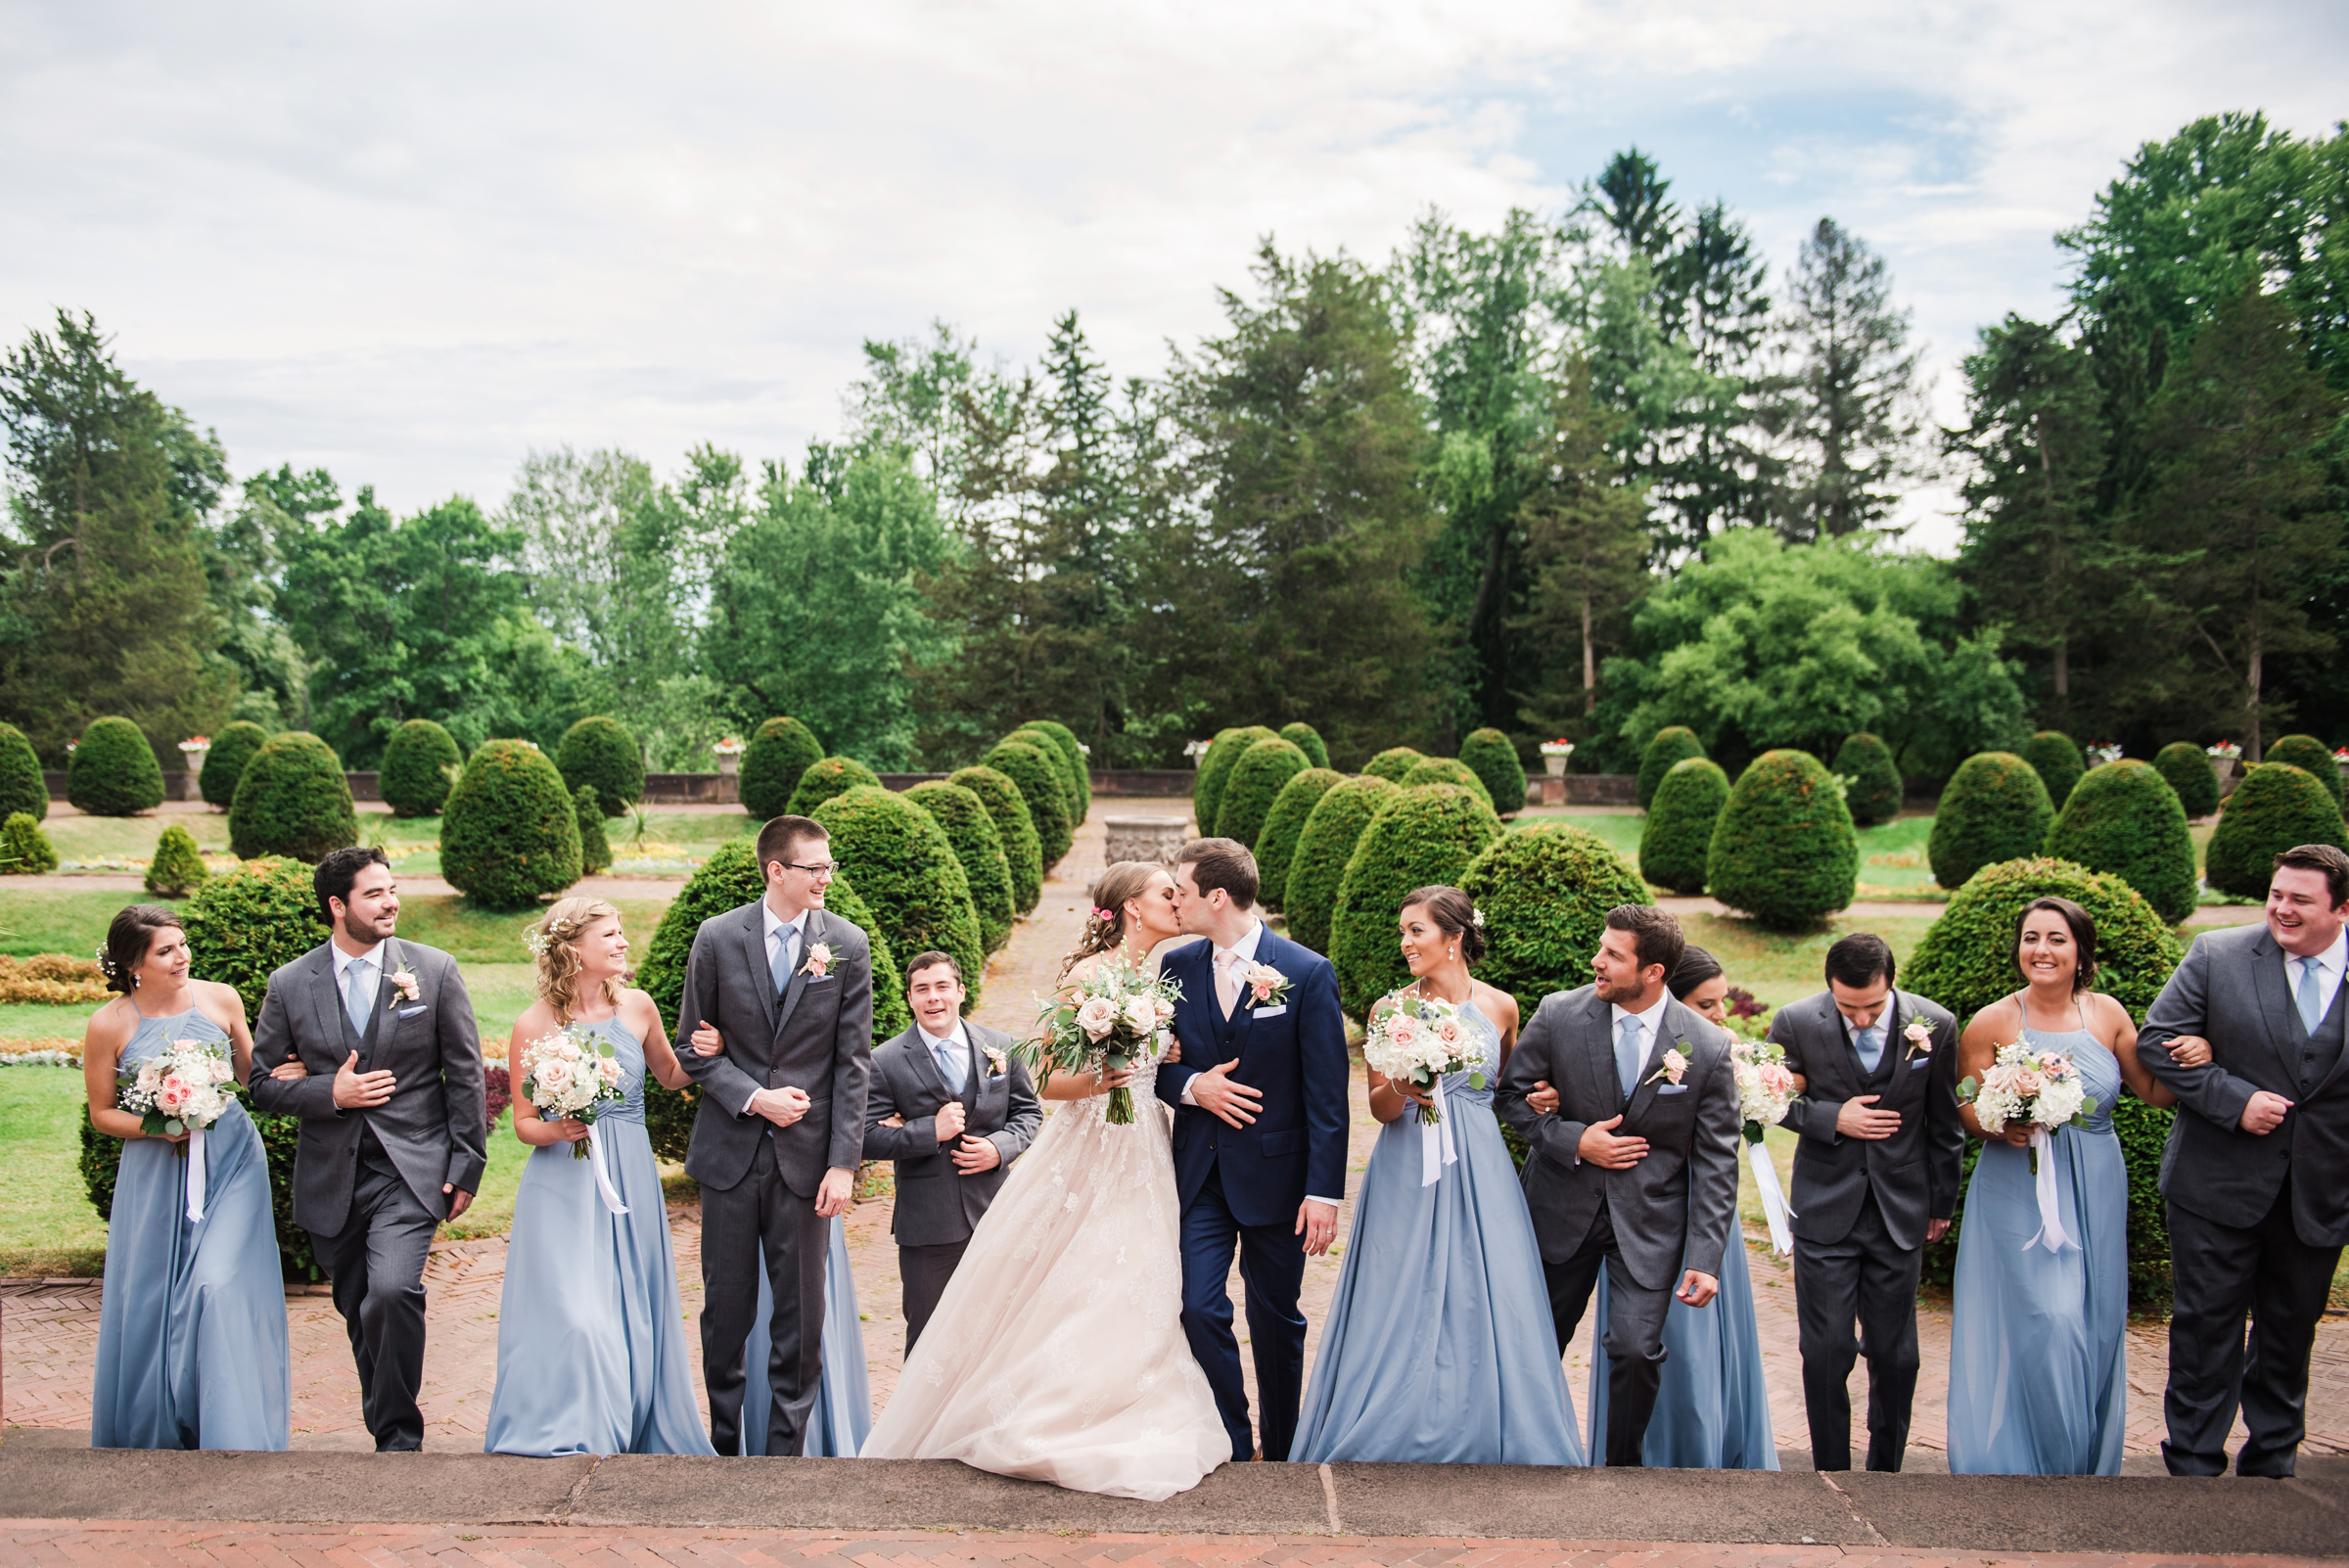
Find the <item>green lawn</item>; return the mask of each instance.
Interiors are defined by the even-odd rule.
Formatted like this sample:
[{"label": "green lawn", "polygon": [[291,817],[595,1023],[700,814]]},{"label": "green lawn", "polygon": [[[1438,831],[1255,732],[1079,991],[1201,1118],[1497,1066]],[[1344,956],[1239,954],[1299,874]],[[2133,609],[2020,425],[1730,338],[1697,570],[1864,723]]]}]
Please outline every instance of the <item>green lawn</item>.
[{"label": "green lawn", "polygon": [[84,1098],[83,1077],[77,1069],[55,1067],[0,1068],[0,1147],[7,1148],[12,1179],[0,1188],[0,1275],[50,1277],[92,1276],[101,1271],[107,1228],[89,1204],[79,1170],[79,1108]]}]

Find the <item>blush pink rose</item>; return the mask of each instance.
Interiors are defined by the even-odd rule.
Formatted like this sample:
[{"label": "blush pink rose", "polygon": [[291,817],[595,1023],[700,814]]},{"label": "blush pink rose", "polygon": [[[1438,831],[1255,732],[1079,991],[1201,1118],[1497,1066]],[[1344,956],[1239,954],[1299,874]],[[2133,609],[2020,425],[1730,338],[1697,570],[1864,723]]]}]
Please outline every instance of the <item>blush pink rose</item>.
[{"label": "blush pink rose", "polygon": [[232,1064],[224,1058],[215,1057],[210,1060],[210,1073],[212,1081],[217,1084],[229,1082],[233,1074]]},{"label": "blush pink rose", "polygon": [[1437,1038],[1449,1046],[1455,1045],[1459,1042],[1462,1033],[1457,1021],[1451,1019],[1445,1019],[1433,1026]]},{"label": "blush pink rose", "polygon": [[1116,1004],[1108,997],[1094,996],[1086,999],[1079,1008],[1076,1015],[1078,1024],[1089,1038],[1097,1040],[1106,1037],[1115,1026],[1118,1015]]},{"label": "blush pink rose", "polygon": [[193,1089],[179,1074],[173,1073],[162,1080],[157,1091],[156,1097],[159,1108],[166,1112],[175,1112],[185,1107],[192,1096]]},{"label": "blush pink rose", "polygon": [[1408,1013],[1398,1013],[1388,1023],[1388,1034],[1391,1040],[1398,1047],[1407,1049],[1417,1042],[1421,1028],[1419,1021]]},{"label": "blush pink rose", "polygon": [[616,1059],[602,1057],[597,1064],[598,1074],[606,1084],[617,1085],[622,1080],[622,1070]]},{"label": "blush pink rose", "polygon": [[537,1086],[543,1091],[550,1093],[561,1093],[571,1086],[573,1076],[571,1063],[558,1057],[540,1062],[536,1070],[535,1077]]}]

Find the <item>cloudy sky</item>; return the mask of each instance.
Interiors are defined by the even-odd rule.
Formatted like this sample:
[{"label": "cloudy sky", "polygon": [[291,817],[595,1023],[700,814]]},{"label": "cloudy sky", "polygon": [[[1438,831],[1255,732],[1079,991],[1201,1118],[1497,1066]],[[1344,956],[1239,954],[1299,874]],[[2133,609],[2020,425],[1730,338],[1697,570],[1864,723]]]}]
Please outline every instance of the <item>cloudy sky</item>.
[{"label": "cloudy sky", "polygon": [[1481,225],[1518,205],[1554,211],[1622,146],[1656,156],[1683,202],[1726,198],[1781,271],[1807,226],[1829,213],[1886,254],[1954,417],[1957,362],[1982,322],[2052,308],[2065,274],[2052,243],[2138,146],[2204,114],[2254,107],[2306,135],[2349,113],[2349,9],[2331,0],[1928,0],[1896,6],[1844,0],[1243,3],[1043,4],[469,3],[178,5],[0,0],[0,328],[12,342],[62,307],[93,310],[135,375],[219,432],[237,469],[320,464],[405,510],[457,490],[493,503],[530,446],[622,444],[667,470],[696,440],[779,456],[833,429],[862,343],[950,320],[1014,361],[1036,351],[1055,312],[1075,306],[1115,372],[1143,375],[1217,322],[1215,285],[1240,285],[1256,238],[1382,259],[1430,205]]}]

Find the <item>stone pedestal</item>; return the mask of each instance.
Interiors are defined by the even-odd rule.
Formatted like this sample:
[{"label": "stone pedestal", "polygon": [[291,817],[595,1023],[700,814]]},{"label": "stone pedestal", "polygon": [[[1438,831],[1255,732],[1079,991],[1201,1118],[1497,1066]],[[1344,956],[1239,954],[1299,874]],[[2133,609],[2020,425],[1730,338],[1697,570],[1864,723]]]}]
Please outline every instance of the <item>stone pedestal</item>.
[{"label": "stone pedestal", "polygon": [[1113,863],[1128,860],[1155,861],[1171,865],[1177,852],[1191,836],[1187,819],[1180,817],[1129,815],[1104,816],[1106,862]]},{"label": "stone pedestal", "polygon": [[1539,780],[1542,803],[1545,805],[1564,805],[1566,800],[1566,779],[1562,771],[1546,773]]}]

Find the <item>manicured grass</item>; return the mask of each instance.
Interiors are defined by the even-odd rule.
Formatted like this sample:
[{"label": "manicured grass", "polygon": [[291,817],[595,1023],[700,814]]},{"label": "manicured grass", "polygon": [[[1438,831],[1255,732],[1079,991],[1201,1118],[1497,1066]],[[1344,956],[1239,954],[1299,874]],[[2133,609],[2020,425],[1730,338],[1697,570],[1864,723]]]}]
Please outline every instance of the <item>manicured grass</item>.
[{"label": "manicured grass", "polygon": [[1862,930],[1873,932],[1891,945],[1897,960],[1906,961],[1939,912],[1927,906],[1914,916],[1836,918],[1808,933],[1793,935],[1772,933],[1748,920],[1710,914],[1685,915],[1681,921],[1689,941],[1710,950],[1724,965],[1731,984],[1746,988],[1771,1009],[1824,989],[1823,964],[1826,948],[1839,937]]},{"label": "manicured grass", "polygon": [[59,1067],[0,1068],[0,1147],[7,1149],[11,1180],[0,1186],[0,1274],[42,1277],[90,1276],[102,1271],[107,1227],[89,1204],[79,1170],[79,1108],[85,1101],[84,1080],[78,1069]]}]

